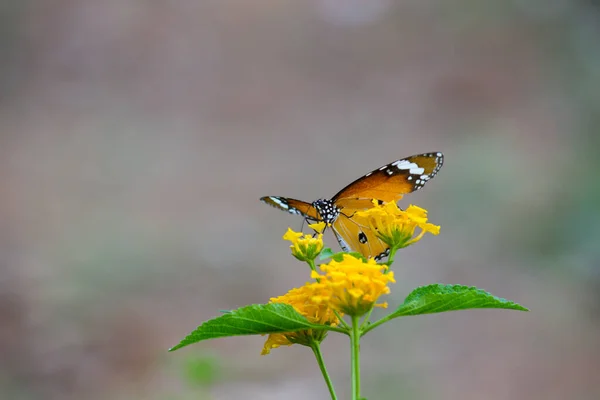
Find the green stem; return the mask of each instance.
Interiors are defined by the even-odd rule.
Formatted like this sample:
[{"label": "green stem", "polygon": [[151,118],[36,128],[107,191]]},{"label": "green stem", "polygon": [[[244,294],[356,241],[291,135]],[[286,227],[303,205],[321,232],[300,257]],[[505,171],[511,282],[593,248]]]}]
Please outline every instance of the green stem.
[{"label": "green stem", "polygon": [[394,257],[398,249],[396,247],[392,247],[391,249],[390,247],[390,253],[388,257],[388,261],[385,264],[390,268],[394,261]]},{"label": "green stem", "polygon": [[316,271],[316,266],[314,260],[307,260],[306,262],[308,263],[310,268],[311,268],[312,271]]},{"label": "green stem", "polygon": [[315,341],[312,343],[311,347],[316,358],[318,364],[328,388],[330,395],[332,400],[337,400],[337,398],[334,387],[331,380],[324,362],[319,343]]},{"label": "green stem", "polygon": [[362,331],[361,336],[364,336],[366,333],[380,325],[394,318],[391,313],[390,315],[386,316],[375,322],[369,325],[364,327]]},{"label": "green stem", "polygon": [[359,400],[360,398],[360,327],[360,318],[356,316],[352,316],[352,334],[350,335],[351,343],[351,366],[352,388],[352,400]]},{"label": "green stem", "polygon": [[374,309],[374,307],[370,309],[364,318],[360,326],[361,331],[366,326],[368,326],[370,317]]},{"label": "green stem", "polygon": [[334,310],[334,314],[338,319],[340,321],[340,325],[344,328],[348,330],[350,330],[350,326],[348,324],[343,318],[338,311]]},{"label": "green stem", "polygon": [[350,335],[349,329],[332,326],[324,326],[323,328],[329,331],[337,332],[342,334],[349,335]]}]

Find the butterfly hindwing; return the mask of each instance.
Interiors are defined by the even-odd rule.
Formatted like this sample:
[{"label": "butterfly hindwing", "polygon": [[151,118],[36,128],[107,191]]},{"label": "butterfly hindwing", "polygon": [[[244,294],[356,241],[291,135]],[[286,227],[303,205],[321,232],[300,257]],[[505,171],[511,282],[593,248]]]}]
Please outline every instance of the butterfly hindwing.
[{"label": "butterfly hindwing", "polygon": [[284,211],[297,215],[302,215],[303,217],[315,220],[319,219],[318,213],[312,204],[299,200],[284,197],[274,196],[266,196],[259,199],[264,203]]},{"label": "butterfly hindwing", "polygon": [[416,155],[395,161],[369,173],[348,185],[334,196],[332,200],[339,208],[352,207],[349,203],[364,199],[375,199],[387,202],[400,200],[404,194],[410,193],[423,187],[425,183],[435,176],[443,164],[443,155],[439,152],[433,152]]},{"label": "butterfly hindwing", "polygon": [[344,251],[355,251],[360,253],[366,257],[374,257],[378,261],[390,254],[388,246],[379,239],[374,231],[368,227],[360,225],[355,221],[343,214],[341,214],[332,225],[332,229],[341,247]]}]

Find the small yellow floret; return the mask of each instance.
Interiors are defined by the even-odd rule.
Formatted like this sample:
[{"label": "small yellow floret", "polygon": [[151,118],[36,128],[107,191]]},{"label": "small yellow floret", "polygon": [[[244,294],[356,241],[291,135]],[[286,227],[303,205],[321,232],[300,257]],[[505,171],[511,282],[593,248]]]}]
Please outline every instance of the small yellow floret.
[{"label": "small yellow floret", "polygon": [[326,227],[328,226],[325,222],[321,221],[321,222],[314,223],[312,224],[308,224],[309,227],[314,230],[318,233],[323,233]]},{"label": "small yellow floret", "polygon": [[[400,210],[395,202],[391,202],[381,205],[374,201],[374,207],[364,211],[359,211],[354,215],[354,219],[357,223],[369,226],[373,231],[377,232],[378,237],[391,248],[396,249],[402,248],[417,242],[421,239],[426,232],[436,235],[439,235],[440,227],[427,222],[427,211],[417,206],[411,205],[405,210]],[[418,227],[420,231],[416,232]]]},{"label": "small yellow floret", "polygon": [[288,228],[287,232],[284,234],[283,239],[291,242],[290,248],[292,252],[292,255],[301,261],[313,261],[320,253],[324,246],[322,236],[324,234],[320,233],[315,237],[310,234],[304,234],[301,232],[296,232]]}]

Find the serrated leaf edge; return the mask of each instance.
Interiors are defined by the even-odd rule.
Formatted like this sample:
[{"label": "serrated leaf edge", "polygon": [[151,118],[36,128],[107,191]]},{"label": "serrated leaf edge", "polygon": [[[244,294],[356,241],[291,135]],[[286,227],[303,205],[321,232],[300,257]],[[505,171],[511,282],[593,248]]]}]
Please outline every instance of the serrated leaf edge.
[{"label": "serrated leaf edge", "polygon": [[[450,308],[447,302],[444,302],[440,299],[431,303],[419,304],[419,297],[427,295],[432,295],[443,296],[448,295],[461,295],[454,300],[450,304],[460,301],[460,297],[467,295],[474,294],[481,296],[471,300],[471,302],[486,298],[488,301],[476,307],[468,307],[469,302],[463,304],[458,308],[441,311],[441,312],[456,311],[467,309],[492,308],[507,309],[511,309],[519,311],[530,311],[527,308],[515,302],[495,296],[484,290],[473,286],[469,287],[464,285],[454,284],[431,284],[418,287],[411,292],[405,299],[403,303],[391,314],[398,317],[402,316],[423,315],[436,313],[436,309],[430,310],[422,314],[403,313],[402,311],[408,312],[413,311],[428,304],[430,305],[436,302],[442,302],[439,308]],[[486,307],[486,305],[500,305],[500,307]],[[462,293],[456,293],[459,291],[465,291]]]},{"label": "serrated leaf edge", "polygon": [[[221,330],[216,330],[213,328],[218,328],[233,327],[238,330],[243,330],[245,329],[225,323],[218,323],[211,326],[215,337],[211,338],[202,339],[188,343],[184,343],[188,339],[192,340],[193,338],[202,327],[216,320],[227,318],[236,318],[242,321],[256,322],[275,329],[277,326],[273,324],[236,315],[242,310],[250,309],[250,311],[260,312],[262,314],[267,313],[275,315],[286,321],[304,323],[303,327],[296,330],[309,329],[320,329],[321,325],[311,323],[303,316],[296,311],[291,305],[280,303],[268,303],[266,304],[251,304],[210,319],[203,322],[187,335],[176,345],[167,350],[171,352],[195,343],[206,340],[214,339],[222,337],[227,337],[251,335],[257,335],[279,332],[275,330],[270,332],[260,333],[250,329],[246,329],[247,333],[243,333],[228,335],[225,329]],[[295,312],[302,320],[289,317],[276,312],[271,309],[258,309],[258,307],[265,307],[267,306],[288,309],[284,312]],[[290,332],[287,330],[281,330],[280,332]]]}]

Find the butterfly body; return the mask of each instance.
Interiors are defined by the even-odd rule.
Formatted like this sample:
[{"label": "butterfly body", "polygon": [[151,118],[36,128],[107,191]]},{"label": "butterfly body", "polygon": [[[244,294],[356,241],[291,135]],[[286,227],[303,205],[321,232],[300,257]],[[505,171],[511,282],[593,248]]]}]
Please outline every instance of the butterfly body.
[{"label": "butterfly body", "polygon": [[443,164],[443,154],[439,152],[433,152],[416,155],[395,161],[369,173],[351,183],[341,190],[330,199],[319,199],[311,203],[286,197],[272,196],[261,197],[262,202],[292,214],[303,216],[307,221],[314,222],[322,221],[330,225],[343,251],[357,251],[368,257],[373,257],[378,261],[389,255],[389,249],[369,227],[361,225],[352,219],[355,212],[373,207],[373,200],[377,200],[379,204],[400,200],[404,195],[420,189],[431,179],[436,175]]},{"label": "butterfly body", "polygon": [[336,220],[340,214],[341,210],[335,206],[335,204],[332,200],[322,199],[318,199],[311,204],[315,208],[321,219],[316,221],[322,221],[328,224],[333,224]]}]

